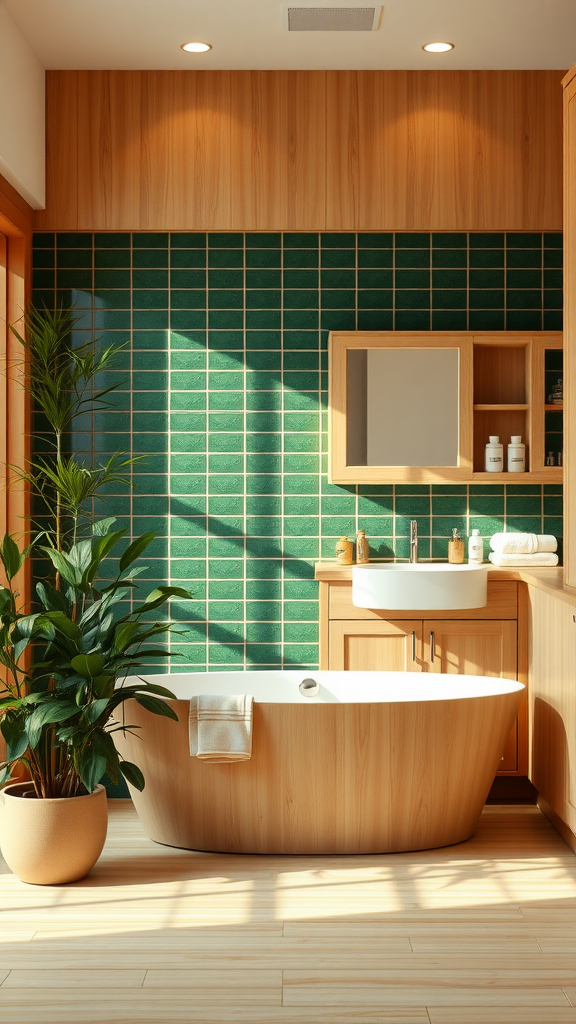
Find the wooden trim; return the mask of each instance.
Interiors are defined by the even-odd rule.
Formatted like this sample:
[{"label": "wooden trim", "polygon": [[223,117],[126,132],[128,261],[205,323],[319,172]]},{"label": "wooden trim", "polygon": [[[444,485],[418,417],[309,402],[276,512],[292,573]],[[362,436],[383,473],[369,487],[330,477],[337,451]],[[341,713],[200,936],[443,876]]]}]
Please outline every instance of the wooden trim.
[{"label": "wooden trim", "polygon": [[564,345],[564,448],[565,454],[564,521],[565,525],[564,550],[565,584],[576,588],[576,376],[576,66],[569,73],[565,81],[564,100]]},{"label": "wooden trim", "polygon": [[319,585],[319,666],[320,670],[327,670],[330,668],[329,659],[329,618],[330,584],[325,581],[321,581]]},{"label": "wooden trim", "polygon": [[519,706],[518,721],[518,775],[528,776],[528,740],[530,727],[528,714],[529,710],[528,692],[529,678],[528,672],[529,642],[528,630],[529,604],[528,585],[522,582],[518,584],[517,593],[518,608],[517,617],[517,648],[518,652],[517,669],[517,678],[526,688]]},{"label": "wooden trim", "polygon": [[562,839],[574,854],[576,852],[576,836],[570,828],[554,810],[544,797],[539,795],[537,799],[537,806],[549,821]]}]

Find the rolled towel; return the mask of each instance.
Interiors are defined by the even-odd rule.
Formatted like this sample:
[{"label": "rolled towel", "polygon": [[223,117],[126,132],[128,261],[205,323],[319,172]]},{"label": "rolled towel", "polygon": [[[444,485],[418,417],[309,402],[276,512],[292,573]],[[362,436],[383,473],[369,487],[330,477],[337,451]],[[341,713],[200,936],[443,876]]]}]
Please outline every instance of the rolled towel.
[{"label": "rolled towel", "polygon": [[249,695],[210,695],[202,694],[192,698],[190,702],[189,729],[190,754],[202,760],[217,763],[230,763],[250,759],[252,750],[252,731],[253,697]]},{"label": "rolled towel", "polygon": [[492,550],[500,554],[530,554],[555,552],[557,548],[557,539],[551,535],[538,535],[531,533],[498,533],[492,536],[490,543]]},{"label": "rolled towel", "polygon": [[554,566],[558,565],[558,555],[550,552],[535,553],[530,555],[526,554],[502,554],[499,552],[491,552],[489,558],[492,563],[497,566]]},{"label": "rolled towel", "polygon": [[499,554],[523,554],[530,555],[538,552],[538,539],[536,534],[532,533],[513,533],[496,533],[491,537],[490,544],[492,550]]}]

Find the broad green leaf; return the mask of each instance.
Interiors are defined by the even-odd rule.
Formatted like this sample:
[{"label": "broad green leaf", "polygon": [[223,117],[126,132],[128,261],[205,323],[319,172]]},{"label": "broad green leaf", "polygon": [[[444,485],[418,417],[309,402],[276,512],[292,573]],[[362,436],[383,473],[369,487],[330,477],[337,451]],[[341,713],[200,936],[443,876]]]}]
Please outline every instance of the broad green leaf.
[{"label": "broad green leaf", "polygon": [[132,786],[139,791],[143,790],[145,786],[145,782],[144,777],[140,769],[135,764],[124,760],[119,762],[119,768],[121,773]]},{"label": "broad green leaf", "polygon": [[122,572],[134,561],[139,557],[152,541],[156,535],[154,532],[148,532],[133,540],[121,557],[119,565],[120,572]]},{"label": "broad green leaf", "polygon": [[77,770],[82,782],[88,793],[92,793],[106,772],[106,758],[96,751],[93,746],[87,746],[81,752],[75,762]]},{"label": "broad green leaf", "polygon": [[178,722],[178,717],[170,705],[161,700],[156,697],[140,693],[135,699],[143,707],[147,710],[155,714],[173,719]]},{"label": "broad green leaf", "polygon": [[84,707],[84,713],[89,722],[94,725],[107,708],[109,703],[108,698],[100,698],[93,701]]},{"label": "broad green leaf", "polygon": [[18,546],[9,534],[5,534],[0,547],[0,558],[4,567],[8,580],[10,580],[17,574],[21,567],[22,559]]},{"label": "broad green leaf", "polygon": [[60,611],[52,611],[43,613],[37,617],[35,625],[35,631],[42,632],[46,623],[52,624],[57,631],[69,639],[77,643],[82,640],[82,634],[78,625],[64,613]]},{"label": "broad green leaf", "polygon": [[71,665],[75,672],[84,677],[92,679],[101,674],[105,664],[105,659],[98,653],[92,654],[79,654],[71,659]]},{"label": "broad green leaf", "polygon": [[153,684],[146,681],[145,686],[146,690],[159,695],[165,697],[169,699],[176,699],[175,695],[168,689],[158,684]]},{"label": "broad green leaf", "polygon": [[48,724],[55,724],[68,720],[78,713],[78,706],[68,701],[59,700],[57,698],[52,701],[44,703],[34,709],[26,724],[26,729],[30,746],[35,749],[40,739],[43,727]]},{"label": "broad green leaf", "polygon": [[82,579],[82,573],[68,559],[65,554],[50,547],[42,547],[40,550],[47,554],[56,570],[67,583],[74,587],[78,587]]},{"label": "broad green leaf", "polygon": [[6,741],[7,753],[8,760],[16,761],[24,754],[29,744],[25,726],[26,719],[21,715],[15,715],[8,713],[0,720],[0,729]]},{"label": "broad green leaf", "polygon": [[92,524],[92,532],[94,536],[103,536],[108,533],[109,529],[116,521],[116,517],[111,517],[97,521]]},{"label": "broad green leaf", "polygon": [[161,586],[154,589],[146,598],[144,604],[156,603],[161,598],[166,600],[172,597],[179,597],[185,599],[192,599],[190,592],[181,587],[173,586]]}]

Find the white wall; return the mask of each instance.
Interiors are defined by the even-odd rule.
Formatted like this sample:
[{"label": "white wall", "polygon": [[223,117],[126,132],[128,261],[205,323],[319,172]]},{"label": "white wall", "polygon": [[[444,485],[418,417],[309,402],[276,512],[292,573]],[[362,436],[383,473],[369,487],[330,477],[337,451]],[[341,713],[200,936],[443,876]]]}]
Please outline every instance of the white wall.
[{"label": "white wall", "polygon": [[5,6],[4,1],[0,0],[0,172],[33,208],[43,208],[45,204],[45,129],[44,68]]}]

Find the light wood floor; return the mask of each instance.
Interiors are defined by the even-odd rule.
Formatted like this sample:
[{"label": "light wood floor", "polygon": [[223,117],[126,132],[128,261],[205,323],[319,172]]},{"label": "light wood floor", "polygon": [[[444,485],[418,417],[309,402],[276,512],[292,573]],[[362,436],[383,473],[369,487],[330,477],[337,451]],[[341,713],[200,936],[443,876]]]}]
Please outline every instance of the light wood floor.
[{"label": "light wood floor", "polygon": [[0,876],[0,1019],[3,1024],[96,1024],[150,1024],[235,1022],[254,1024],[576,1024],[576,858],[535,807],[488,807],[472,841],[440,850],[398,855],[351,857],[259,857],[193,853],[157,846],[144,836],[129,801],[113,801],[106,852],[90,877],[82,882],[62,887],[36,887],[21,883],[5,869]]}]

